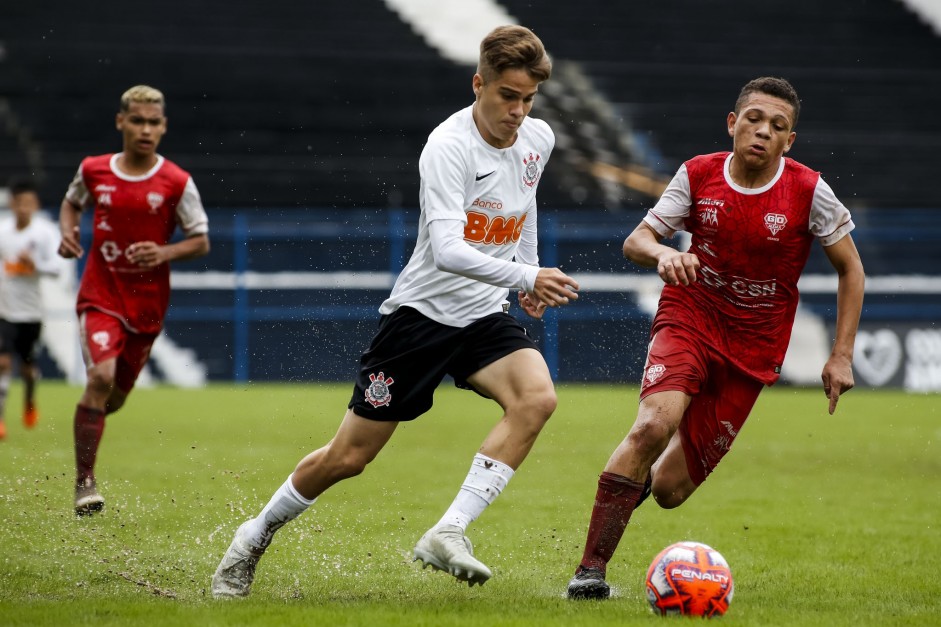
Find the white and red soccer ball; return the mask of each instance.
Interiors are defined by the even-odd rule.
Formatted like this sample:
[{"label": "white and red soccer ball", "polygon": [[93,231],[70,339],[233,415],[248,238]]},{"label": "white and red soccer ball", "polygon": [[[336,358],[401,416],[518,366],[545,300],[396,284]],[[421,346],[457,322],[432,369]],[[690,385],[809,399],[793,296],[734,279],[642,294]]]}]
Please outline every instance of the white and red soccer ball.
[{"label": "white and red soccer ball", "polygon": [[661,615],[683,615],[708,617],[724,615],[733,597],[734,586],[730,569],[727,562],[719,552],[704,544],[686,541],[669,545],[655,557],[648,570],[646,578],[646,589],[647,597],[653,611]]}]

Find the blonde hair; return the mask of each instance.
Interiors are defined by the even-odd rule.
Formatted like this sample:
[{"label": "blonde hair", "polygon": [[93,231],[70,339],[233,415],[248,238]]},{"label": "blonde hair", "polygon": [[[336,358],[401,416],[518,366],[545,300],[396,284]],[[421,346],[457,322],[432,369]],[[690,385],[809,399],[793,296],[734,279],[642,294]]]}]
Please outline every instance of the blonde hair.
[{"label": "blonde hair", "polygon": [[547,80],[551,76],[552,63],[541,40],[528,28],[517,25],[498,26],[481,41],[479,61],[477,71],[486,83],[491,81],[508,69],[523,69],[533,78],[540,82]]},{"label": "blonde hair", "polygon": [[163,93],[158,89],[145,85],[137,85],[125,91],[120,100],[120,111],[125,113],[129,111],[131,103],[158,104],[165,107],[165,102]]}]

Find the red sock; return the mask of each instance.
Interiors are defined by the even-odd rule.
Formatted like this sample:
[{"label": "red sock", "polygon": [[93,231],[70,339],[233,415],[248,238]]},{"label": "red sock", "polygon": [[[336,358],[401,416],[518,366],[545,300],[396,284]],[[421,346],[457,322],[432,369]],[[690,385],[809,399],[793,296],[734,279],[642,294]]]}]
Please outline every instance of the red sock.
[{"label": "red sock", "polygon": [[94,467],[98,450],[105,424],[105,414],[103,410],[89,408],[81,405],[77,405],[74,418],[74,440],[77,476],[77,483],[81,483],[87,478],[94,478]]},{"label": "red sock", "polygon": [[599,478],[597,491],[588,531],[585,549],[581,562],[581,568],[596,568],[605,573],[607,562],[611,559],[625,530],[629,520],[644,490],[644,484],[613,473],[603,472]]}]

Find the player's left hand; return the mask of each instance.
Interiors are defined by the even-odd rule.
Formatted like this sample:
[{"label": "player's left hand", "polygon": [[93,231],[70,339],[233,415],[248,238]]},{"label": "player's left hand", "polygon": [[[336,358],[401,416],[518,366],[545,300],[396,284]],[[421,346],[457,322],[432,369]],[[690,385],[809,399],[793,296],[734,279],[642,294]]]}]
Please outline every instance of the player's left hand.
[{"label": "player's left hand", "polygon": [[845,357],[837,355],[831,355],[824,367],[821,377],[825,393],[829,400],[829,414],[832,415],[835,411],[840,396],[854,387],[854,380],[851,360]]},{"label": "player's left hand", "polygon": [[168,259],[165,248],[151,241],[135,242],[129,246],[126,252],[127,259],[132,263],[144,268],[153,268],[165,263]]},{"label": "player's left hand", "polygon": [[525,313],[531,317],[537,319],[541,319],[545,312],[547,305],[538,300],[534,295],[530,295],[523,291],[518,291],[518,303]]}]

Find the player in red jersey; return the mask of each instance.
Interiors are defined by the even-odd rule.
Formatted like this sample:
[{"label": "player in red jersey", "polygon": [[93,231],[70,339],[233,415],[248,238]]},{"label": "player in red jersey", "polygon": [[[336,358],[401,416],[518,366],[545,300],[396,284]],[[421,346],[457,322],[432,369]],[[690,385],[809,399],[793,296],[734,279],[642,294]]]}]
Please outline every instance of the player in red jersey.
[{"label": "player in red jersey", "polygon": [[[790,336],[798,301],[797,283],[814,240],[819,240],[838,275],[836,338],[821,375],[832,415],[841,394],[853,388],[852,357],[864,292],[864,270],[850,233],[854,226],[849,213],[818,173],[784,156],[794,142],[800,103],[793,87],[782,79],[764,77],[746,83],[727,121],[733,152],[699,156],[683,164],[659,201],[623,244],[625,257],[642,266],[656,267],[664,285],[652,329],[636,421],[626,437],[614,451],[600,477],[582,561],[568,587],[569,599],[607,599],[606,568],[634,510],[649,492],[663,509],[678,507],[695,491],[728,451],[763,387],[777,381]],[[659,242],[680,229],[692,234],[689,252],[681,252]]]},{"label": "player in red jersey", "polygon": [[[161,329],[169,301],[169,262],[195,258],[209,253],[208,220],[197,189],[189,174],[156,152],[167,126],[163,93],[151,87],[139,84],[123,94],[115,125],[123,136],[123,152],[84,158],[60,206],[61,243],[58,254],[70,259],[84,256],[79,237],[80,212],[86,207],[94,206],[92,241],[78,293],[77,305],[83,354],[87,368],[87,384],[74,414],[76,469],[75,511],[79,516],[101,511],[104,502],[97,490],[94,466],[107,415],[121,409],[147,359],[154,341]],[[171,244],[171,238],[178,224],[185,237]]]}]

